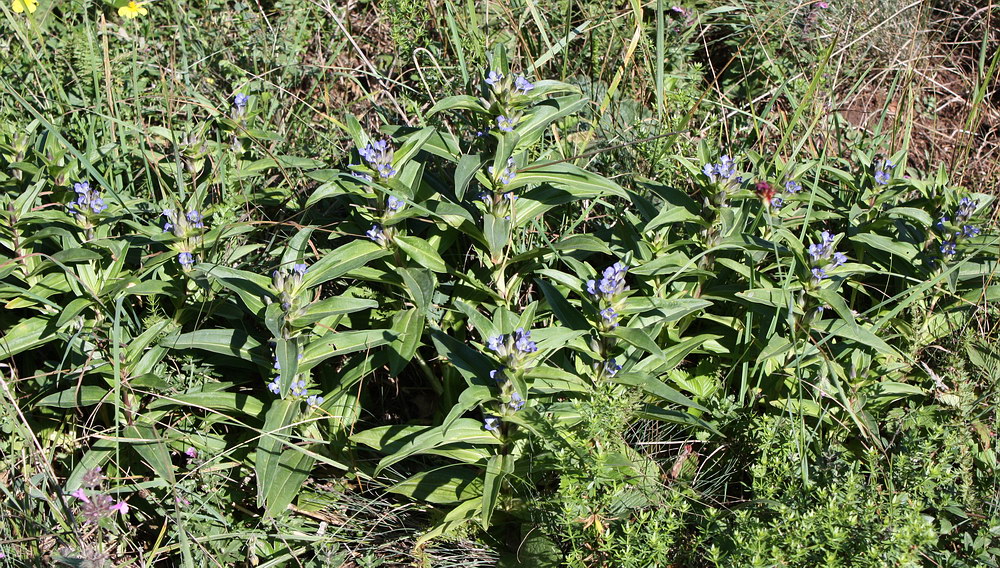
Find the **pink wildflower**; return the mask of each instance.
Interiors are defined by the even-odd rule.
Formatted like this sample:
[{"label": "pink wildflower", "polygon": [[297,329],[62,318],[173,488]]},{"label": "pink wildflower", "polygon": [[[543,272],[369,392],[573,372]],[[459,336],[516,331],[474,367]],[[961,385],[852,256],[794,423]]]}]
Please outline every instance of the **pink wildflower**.
[{"label": "pink wildflower", "polygon": [[70,495],[86,503],[90,503],[90,499],[86,495],[82,488],[78,488],[78,489],[70,493]]}]

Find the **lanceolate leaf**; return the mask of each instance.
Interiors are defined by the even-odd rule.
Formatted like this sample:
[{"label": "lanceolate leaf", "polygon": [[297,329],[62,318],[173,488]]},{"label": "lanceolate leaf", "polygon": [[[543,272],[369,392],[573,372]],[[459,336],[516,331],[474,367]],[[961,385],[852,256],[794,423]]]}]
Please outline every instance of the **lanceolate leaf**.
[{"label": "lanceolate leaf", "polygon": [[346,244],[326,254],[310,267],[303,278],[303,286],[312,287],[343,275],[366,264],[371,261],[389,254],[387,250],[372,241],[359,239]]},{"label": "lanceolate leaf", "polygon": [[205,329],[182,334],[169,336],[161,341],[161,345],[170,349],[197,349],[234,357],[260,365],[271,367],[270,357],[266,353],[259,342],[242,331],[229,329]]}]

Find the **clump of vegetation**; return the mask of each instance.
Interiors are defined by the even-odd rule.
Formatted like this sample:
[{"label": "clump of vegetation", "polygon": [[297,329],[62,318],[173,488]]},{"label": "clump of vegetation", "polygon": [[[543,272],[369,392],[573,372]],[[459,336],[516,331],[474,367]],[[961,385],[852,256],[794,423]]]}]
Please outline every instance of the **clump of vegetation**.
[{"label": "clump of vegetation", "polygon": [[[914,24],[830,4],[630,6],[622,13],[588,2],[482,6],[400,0],[352,5],[211,3],[195,8],[144,2],[89,3],[16,0],[1,8],[12,33],[3,43],[0,114],[0,291],[6,308],[0,316],[0,561],[24,565],[595,566],[988,566],[1000,563],[1000,498],[994,442],[998,424],[997,230],[994,186],[967,183],[973,157],[967,144],[946,167],[921,139],[917,94],[893,49]],[[991,120],[998,62],[989,28],[976,27],[982,49],[959,62],[978,70],[961,126],[963,139]],[[899,6],[924,15],[918,50],[936,54],[935,37],[958,33],[928,7]],[[857,63],[877,58],[900,80],[889,90],[872,90]],[[877,125],[839,105],[868,94]]]}]

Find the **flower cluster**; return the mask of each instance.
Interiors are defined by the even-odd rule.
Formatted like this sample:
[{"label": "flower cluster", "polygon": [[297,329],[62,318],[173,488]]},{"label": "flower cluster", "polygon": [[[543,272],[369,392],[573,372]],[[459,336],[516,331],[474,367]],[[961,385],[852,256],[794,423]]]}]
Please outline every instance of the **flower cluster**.
[{"label": "flower cluster", "polygon": [[68,211],[80,220],[86,220],[87,216],[99,214],[106,210],[107,206],[102,198],[99,190],[91,188],[89,182],[83,181],[74,184],[74,190],[76,195],[76,199],[70,202],[67,206]]},{"label": "flower cluster", "polygon": [[387,179],[395,176],[398,172],[392,165],[394,154],[394,150],[387,140],[378,140],[358,149],[358,153],[368,164],[371,169],[378,173],[380,179]]},{"label": "flower cluster", "polygon": [[[522,396],[518,393],[510,380],[506,377],[506,367],[501,369],[490,371],[490,378],[494,380],[501,391],[500,400],[501,404],[496,414],[487,414],[484,421],[484,428],[488,431],[494,431],[498,430],[501,423],[501,418],[512,414],[522,409],[526,403]],[[535,349],[533,342],[530,342],[532,351]]]},{"label": "flower cluster", "polygon": [[780,197],[775,198],[776,192],[775,188],[768,183],[763,181],[757,183],[755,186],[755,192],[767,208],[772,207],[772,202],[776,201],[778,202],[773,204],[776,208],[782,206],[782,201]]},{"label": "flower cluster", "polygon": [[72,491],[70,495],[80,501],[79,510],[85,522],[91,524],[96,524],[102,519],[111,517],[117,513],[124,515],[128,513],[129,507],[127,503],[121,500],[116,502],[114,498],[100,490],[104,477],[99,466],[85,473],[82,479],[82,487]]},{"label": "flower cluster", "polygon": [[162,216],[168,218],[163,227],[164,232],[173,232],[178,238],[186,238],[196,233],[195,229],[203,229],[205,228],[203,215],[197,210],[193,209],[188,211],[184,216],[180,216],[179,212],[172,209],[164,209]]},{"label": "flower cluster", "polygon": [[[522,75],[518,75],[514,80],[512,93],[524,95],[534,89],[534,84],[532,83]],[[485,83],[495,90],[501,90],[503,87],[504,74],[495,70],[490,70],[486,77]]]},{"label": "flower cluster", "polygon": [[520,117],[519,109],[527,105],[530,101],[524,98],[535,88],[534,84],[521,74],[509,79],[502,72],[495,70],[490,70],[486,75],[484,82],[488,86],[483,90],[490,99],[482,101],[485,107],[493,109],[496,114],[489,126],[478,129],[475,133],[477,137],[481,137],[491,128],[495,128],[501,132],[512,132]]},{"label": "flower cluster", "polygon": [[[764,200],[765,205],[769,205],[772,209],[779,209],[783,207],[785,198],[778,194],[777,189],[763,182],[757,184],[756,188],[758,196]],[[784,194],[794,195],[798,193],[803,189],[799,182],[793,180],[785,181],[784,188]],[[762,194],[762,183],[767,186]]]},{"label": "flower cluster", "polygon": [[[306,381],[302,379],[293,379],[290,385],[290,395],[297,398],[306,398],[306,403],[310,406],[319,406],[325,401],[324,397],[315,394],[310,395],[308,390]],[[280,385],[281,380],[280,369],[280,364],[275,356],[274,361],[274,367],[279,373],[272,381],[267,384],[267,389],[276,395],[280,395],[281,390]],[[301,352],[298,357],[300,359],[304,356]]]},{"label": "flower cluster", "polygon": [[811,264],[811,273],[813,280],[817,283],[829,277],[827,270],[832,270],[846,263],[848,257],[843,253],[834,251],[834,244],[838,238],[827,231],[822,231],[820,243],[815,243],[810,245],[807,250]]},{"label": "flower cluster", "polygon": [[737,184],[743,180],[737,174],[735,167],[735,162],[727,155],[720,156],[719,163],[711,164],[711,163],[703,165],[702,173],[708,178],[710,182],[730,182],[734,179]]},{"label": "flower cluster", "polygon": [[888,160],[881,160],[875,167],[875,171],[874,178],[876,183],[880,185],[887,185],[890,180],[892,171],[895,167],[895,164]]},{"label": "flower cluster", "polygon": [[497,174],[495,166],[489,166],[488,171],[495,181],[499,181],[500,184],[505,185],[512,183],[516,176],[515,162],[514,158],[508,158],[506,167]]},{"label": "flower cluster", "polygon": [[947,257],[956,255],[958,251],[958,243],[963,239],[969,239],[979,235],[981,231],[979,227],[970,223],[972,217],[978,207],[978,202],[969,197],[963,197],[960,201],[952,218],[945,216],[940,217],[935,226],[942,234],[939,249],[941,254]]},{"label": "flower cluster", "polygon": [[288,312],[293,311],[299,307],[300,292],[302,287],[302,280],[308,269],[308,265],[301,263],[294,263],[290,271],[284,267],[272,272],[272,285],[280,297],[282,309]]},{"label": "flower cluster", "polygon": [[500,335],[488,338],[487,343],[488,348],[492,351],[510,368],[520,368],[530,355],[537,351],[537,344],[530,339],[531,332],[518,327],[511,335]]},{"label": "flower cluster", "polygon": [[591,279],[586,282],[586,291],[601,308],[599,312],[601,319],[601,327],[607,331],[617,327],[620,315],[616,309],[619,305],[620,296],[629,289],[624,279],[629,267],[621,262],[617,262],[611,266],[605,269],[600,280]]},{"label": "flower cluster", "polygon": [[167,218],[163,228],[163,232],[172,232],[177,238],[182,240],[178,246],[178,261],[185,270],[190,269],[196,261],[194,253],[199,237],[200,232],[205,229],[204,216],[196,209],[189,210],[186,214],[182,215],[174,209],[165,209],[161,215]]}]

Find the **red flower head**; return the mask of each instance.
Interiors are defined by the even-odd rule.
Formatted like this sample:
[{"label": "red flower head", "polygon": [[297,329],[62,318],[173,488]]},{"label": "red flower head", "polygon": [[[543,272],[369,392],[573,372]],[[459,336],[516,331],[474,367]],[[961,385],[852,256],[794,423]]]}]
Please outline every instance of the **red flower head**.
[{"label": "red flower head", "polygon": [[776,193],[775,189],[767,182],[758,182],[755,187],[756,195],[762,200],[766,207],[770,207],[773,199]]}]

